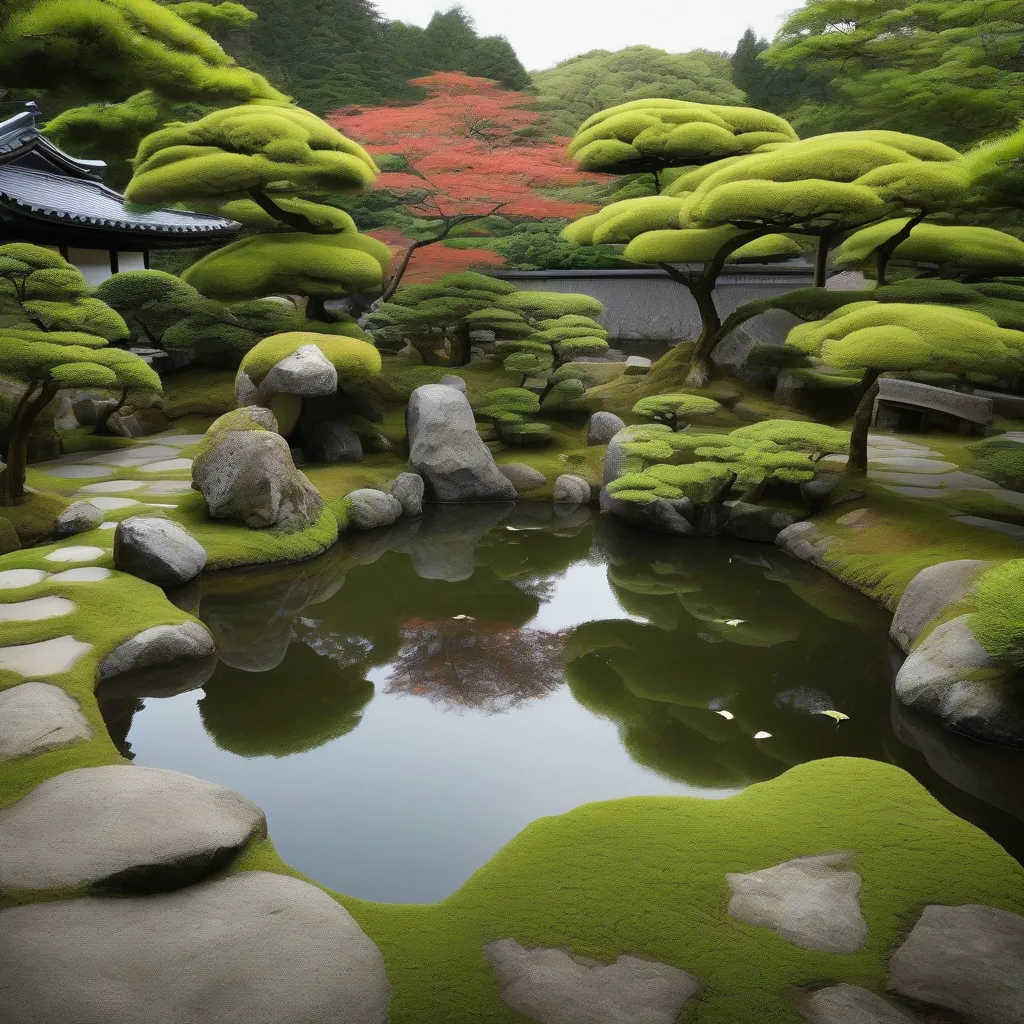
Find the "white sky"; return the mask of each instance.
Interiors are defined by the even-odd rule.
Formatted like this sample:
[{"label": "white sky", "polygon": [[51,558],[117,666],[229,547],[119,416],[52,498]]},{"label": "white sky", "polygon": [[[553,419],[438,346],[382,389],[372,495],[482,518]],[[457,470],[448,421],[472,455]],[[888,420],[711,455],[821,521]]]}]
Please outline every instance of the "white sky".
[{"label": "white sky", "polygon": [[[799,0],[461,0],[462,6],[474,18],[480,35],[506,35],[525,66],[531,70],[546,68],[562,60],[593,49],[617,50],[631,45],[646,44],[677,53],[699,48],[730,52],[749,25],[761,35],[771,39],[786,13],[802,5]],[[457,0],[375,0],[383,16],[425,26],[435,9],[452,7]]]}]

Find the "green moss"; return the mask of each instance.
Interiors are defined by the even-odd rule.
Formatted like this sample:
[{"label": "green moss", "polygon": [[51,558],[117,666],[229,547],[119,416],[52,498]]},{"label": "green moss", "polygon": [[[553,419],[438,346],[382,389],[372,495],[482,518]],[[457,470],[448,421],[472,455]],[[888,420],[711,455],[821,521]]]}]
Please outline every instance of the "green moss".
[{"label": "green moss", "polygon": [[362,463],[340,463],[325,465],[310,465],[303,468],[303,472],[327,501],[339,500],[355,490],[363,488],[382,489],[405,468],[404,461],[391,454],[370,457]]},{"label": "green moss", "polygon": [[987,571],[974,583],[973,593],[976,609],[971,618],[971,629],[981,645],[991,655],[1010,662],[1019,668],[1024,666],[1024,560],[1014,559]]},{"label": "green moss", "polygon": [[0,520],[7,524],[6,534],[10,538],[10,530],[14,531],[22,548],[44,542],[53,536],[57,519],[71,502],[60,495],[46,492],[28,493],[16,505],[0,506]]},{"label": "green moss", "polygon": [[300,348],[310,344],[316,346],[338,371],[340,389],[359,387],[381,371],[381,356],[377,349],[369,342],[343,335],[323,334],[306,331],[300,331],[273,335],[260,342],[249,351],[242,361],[240,369],[256,384],[260,383],[277,363]]},{"label": "green moss", "polygon": [[219,416],[235,407],[234,371],[209,369],[192,369],[167,376],[164,381],[164,411],[173,420],[192,415]]}]

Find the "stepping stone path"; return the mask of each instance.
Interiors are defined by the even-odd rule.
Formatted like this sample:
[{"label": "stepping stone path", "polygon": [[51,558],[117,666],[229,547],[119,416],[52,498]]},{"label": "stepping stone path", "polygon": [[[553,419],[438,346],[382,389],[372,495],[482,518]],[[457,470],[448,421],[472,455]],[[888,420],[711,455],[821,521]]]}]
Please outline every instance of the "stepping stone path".
[{"label": "stepping stone path", "polygon": [[771,928],[782,938],[806,949],[835,953],[850,953],[862,948],[869,930],[861,912],[859,898],[861,878],[855,871],[842,869],[854,855],[848,851],[823,855],[801,857],[759,871],[726,874],[731,896],[727,913],[732,917],[750,924]]},{"label": "stepping stone path", "polygon": [[23,676],[47,676],[69,671],[73,668],[79,657],[91,649],[92,644],[76,640],[73,636],[64,635],[47,640],[30,644],[0,647],[0,670],[12,671]]},{"label": "stepping stone path", "polygon": [[890,989],[907,998],[960,1015],[976,1024],[1024,1024],[1024,917],[991,907],[978,905],[946,906],[933,905],[926,907],[907,939],[890,960]]},{"label": "stepping stone path", "polygon": [[625,955],[608,965],[558,949],[546,948],[527,949],[509,938],[486,945],[483,951],[496,972],[503,1001],[514,1011],[543,1024],[675,1024],[681,1008],[700,988],[700,981],[681,969],[666,964]]},{"label": "stepping stone path", "polygon": [[65,615],[75,611],[75,604],[68,599],[57,596],[44,596],[18,602],[4,603],[0,604],[0,622],[15,622],[38,621],[43,619]]},{"label": "stepping stone path", "polygon": [[30,1024],[158,1021],[162,1024],[342,1024],[386,1024],[390,990],[381,953],[345,909],[315,886],[286,875],[247,872],[173,892],[128,899],[84,898],[24,906],[0,912],[0,961],[4,966],[4,983],[0,990],[0,1020]]},{"label": "stepping stone path", "polygon": [[58,687],[40,682],[27,682],[0,692],[0,761],[32,756],[76,742],[91,739],[95,733],[75,700]]},{"label": "stepping stone path", "polygon": [[915,1024],[916,1018],[911,1017],[878,995],[868,990],[848,984],[840,984],[814,991],[800,1008],[801,1014],[809,1024]]},{"label": "stepping stone path", "polygon": [[223,787],[178,772],[125,765],[75,769],[49,779],[0,812],[0,891],[14,888],[41,889],[87,883],[107,889],[130,891],[164,891],[200,881],[226,865],[253,835],[266,835],[266,822],[262,811],[243,797]]}]

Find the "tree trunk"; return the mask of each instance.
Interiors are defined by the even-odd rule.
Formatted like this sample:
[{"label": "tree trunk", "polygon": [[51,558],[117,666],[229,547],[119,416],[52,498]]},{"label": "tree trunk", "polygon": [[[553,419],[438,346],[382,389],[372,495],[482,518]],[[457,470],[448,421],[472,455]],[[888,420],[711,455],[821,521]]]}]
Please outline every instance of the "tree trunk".
[{"label": "tree trunk", "polygon": [[307,319],[325,323],[331,323],[336,322],[326,309],[324,298],[319,296],[308,296],[307,300],[306,315]]},{"label": "tree trunk", "polygon": [[661,190],[660,183],[660,174],[658,170],[654,170],[652,173],[654,185],[655,193],[659,195]]},{"label": "tree trunk", "polygon": [[459,323],[456,337],[451,345],[450,351],[451,357],[450,361],[452,366],[459,367],[467,365],[471,360],[471,350],[470,325],[466,320]]},{"label": "tree trunk", "polygon": [[691,290],[701,318],[701,331],[691,355],[690,367],[685,382],[686,387],[699,389],[706,386],[712,375],[712,368],[710,360],[710,341],[721,328],[721,320],[713,299],[713,293],[717,278],[709,282],[706,271],[698,283]]},{"label": "tree trunk", "polygon": [[[27,399],[23,396],[11,422],[6,467],[0,475],[0,506],[11,506],[24,496],[28,443],[33,423],[37,416],[52,400],[59,389],[55,383],[45,383],[35,396]],[[34,391],[35,385],[29,385],[29,391]]]},{"label": "tree trunk", "polygon": [[855,413],[851,437],[849,455],[846,470],[847,475],[864,476],[867,471],[867,457],[868,437],[874,403],[879,390],[879,378],[882,371],[869,367],[862,380],[864,391]]},{"label": "tree trunk", "polygon": [[814,287],[819,288],[825,287],[827,281],[828,261],[832,240],[832,234],[824,234],[819,237],[814,270]]},{"label": "tree trunk", "polygon": [[330,229],[319,226],[302,214],[284,210],[279,206],[259,188],[254,187],[249,190],[248,195],[261,209],[274,219],[302,233],[339,233],[341,229]]},{"label": "tree trunk", "polygon": [[876,249],[876,273],[877,285],[881,287],[887,284],[887,270],[888,264],[899,245],[909,239],[914,228],[923,221],[927,214],[923,210],[908,220],[904,227]]},{"label": "tree trunk", "polygon": [[381,296],[381,301],[386,302],[391,299],[397,290],[408,268],[410,262],[417,249],[439,242],[443,239],[440,237],[424,241],[416,241],[408,246],[396,271]]}]

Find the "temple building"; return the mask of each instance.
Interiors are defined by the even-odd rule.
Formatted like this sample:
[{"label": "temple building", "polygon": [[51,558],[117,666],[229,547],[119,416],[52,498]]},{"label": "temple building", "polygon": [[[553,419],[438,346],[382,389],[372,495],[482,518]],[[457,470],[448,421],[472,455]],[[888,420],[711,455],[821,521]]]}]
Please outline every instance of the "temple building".
[{"label": "temple building", "polygon": [[151,250],[224,244],[232,240],[241,225],[223,218],[178,210],[163,209],[138,212],[126,208],[124,197],[101,182],[104,161],[78,159],[62,151],[41,135],[36,122],[38,113],[33,103],[0,124],[0,242],[25,241],[55,249],[82,272],[93,286],[119,271],[148,268]]}]

